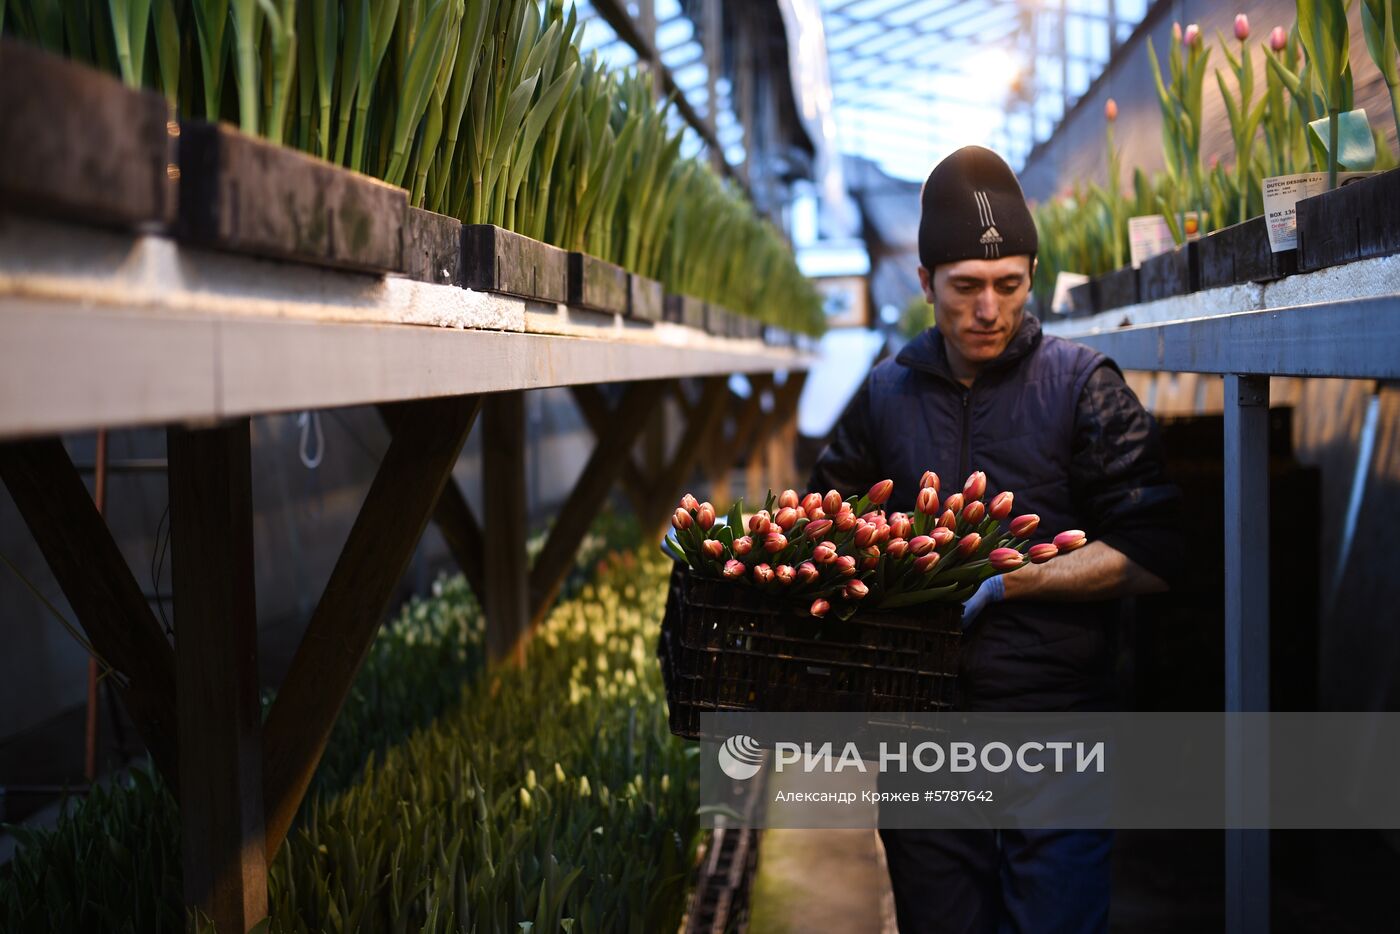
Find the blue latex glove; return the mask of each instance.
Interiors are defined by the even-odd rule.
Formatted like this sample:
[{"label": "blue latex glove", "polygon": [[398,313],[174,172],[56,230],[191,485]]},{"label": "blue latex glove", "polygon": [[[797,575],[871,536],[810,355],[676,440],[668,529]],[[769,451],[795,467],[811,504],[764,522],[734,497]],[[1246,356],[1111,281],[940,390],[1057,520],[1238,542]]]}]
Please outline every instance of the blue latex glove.
[{"label": "blue latex glove", "polygon": [[963,611],[961,621],[962,629],[966,630],[977,616],[988,606],[994,603],[1001,602],[1005,597],[1005,589],[1002,575],[996,575],[987,579],[981,584],[976,592],[963,603]]}]

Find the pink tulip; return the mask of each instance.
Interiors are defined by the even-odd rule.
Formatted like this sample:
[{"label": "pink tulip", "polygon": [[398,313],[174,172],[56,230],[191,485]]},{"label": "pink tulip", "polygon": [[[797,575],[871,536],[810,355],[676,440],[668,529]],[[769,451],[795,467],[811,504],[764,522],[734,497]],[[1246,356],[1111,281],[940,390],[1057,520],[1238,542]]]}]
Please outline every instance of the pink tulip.
[{"label": "pink tulip", "polygon": [[920,535],[909,541],[909,549],[916,557],[920,557],[928,553],[935,548],[935,544],[934,539],[927,535]]},{"label": "pink tulip", "polygon": [[835,490],[829,490],[825,496],[822,504],[825,511],[829,514],[835,514],[839,513],[844,502],[839,492]]},{"label": "pink tulip", "polygon": [[879,525],[877,529],[873,544],[878,545],[882,545],[888,541],[892,537],[892,530],[890,526],[886,525]]},{"label": "pink tulip", "polygon": [[714,506],[708,502],[702,502],[698,509],[696,519],[701,529],[708,531],[714,524],[716,520],[716,514]]},{"label": "pink tulip", "polygon": [[956,546],[956,553],[961,557],[966,558],[975,553],[980,546],[982,541],[981,537],[976,531],[963,536]]},{"label": "pink tulip", "polygon": [[783,586],[789,586],[794,583],[796,576],[796,570],[790,565],[779,565],[774,572],[777,582]]},{"label": "pink tulip", "polygon": [[952,528],[944,526],[939,526],[930,531],[930,535],[934,542],[935,547],[940,549],[953,541],[956,536]]},{"label": "pink tulip", "polygon": [[1039,523],[1039,516],[1035,514],[1024,514],[1013,519],[1009,527],[1012,535],[1017,538],[1026,538],[1035,531]]},{"label": "pink tulip", "polygon": [[966,497],[960,493],[953,493],[944,502],[944,509],[955,514],[955,515],[961,511],[965,503]]},{"label": "pink tulip", "polygon": [[785,535],[778,531],[771,531],[766,536],[764,540],[764,549],[771,554],[776,553],[784,549],[787,545],[787,540]]},{"label": "pink tulip", "polygon": [[813,521],[822,519],[826,517],[825,510],[818,506],[818,507],[810,510],[806,510],[806,518]]},{"label": "pink tulip", "polygon": [[919,489],[931,488],[937,491],[939,487],[939,479],[937,474],[930,470],[926,470],[921,477],[919,485]]},{"label": "pink tulip", "polygon": [[794,509],[797,519],[812,518],[808,516],[806,509],[805,511],[800,505]]},{"label": "pink tulip", "polygon": [[1032,563],[1037,564],[1041,564],[1046,562],[1055,557],[1058,553],[1057,547],[1052,543],[1040,543],[1030,547],[1028,551],[1028,556]]},{"label": "pink tulip", "polygon": [[682,508],[678,508],[673,515],[672,525],[679,531],[689,530],[693,524],[693,519],[689,512]]},{"label": "pink tulip", "polygon": [[780,509],[774,521],[785,532],[790,530],[797,520],[797,510],[793,507],[785,507]]},{"label": "pink tulip", "polygon": [[877,554],[876,556],[870,556],[862,557],[858,565],[860,570],[865,571],[874,571],[878,569],[879,563],[879,558]]},{"label": "pink tulip", "polygon": [[812,616],[820,618],[825,616],[830,608],[830,604],[826,599],[818,598],[813,601],[810,607],[809,611]]},{"label": "pink tulip", "polygon": [[822,507],[823,503],[821,493],[810,492],[803,497],[800,504],[801,508],[810,516],[813,511]]},{"label": "pink tulip", "polygon": [[908,518],[900,514],[895,519],[890,522],[889,528],[891,535],[895,538],[901,538],[905,539],[909,538],[913,531],[913,524]]},{"label": "pink tulip", "polygon": [[856,573],[856,559],[850,555],[844,555],[838,557],[835,562],[837,571],[843,576],[850,577]]},{"label": "pink tulip", "polygon": [[1010,514],[1013,506],[1014,494],[1009,491],[1004,491],[993,498],[988,508],[988,515],[992,518],[999,521],[1006,519]]},{"label": "pink tulip", "polygon": [[939,519],[938,526],[951,529],[956,527],[956,516],[953,510],[947,508]]},{"label": "pink tulip", "polygon": [[1113,98],[1110,98],[1106,101],[1104,110],[1106,121],[1111,122],[1116,121],[1118,114],[1118,106]]},{"label": "pink tulip", "polygon": [[819,579],[820,573],[816,565],[810,561],[804,561],[796,569],[797,580],[800,584],[807,585]]},{"label": "pink tulip", "polygon": [[988,560],[992,567],[1001,571],[1011,570],[1020,567],[1023,563],[1023,555],[1015,549],[1002,547],[992,550],[988,556]]},{"label": "pink tulip", "polygon": [[831,520],[822,518],[810,522],[804,527],[803,534],[810,540],[816,541],[822,539],[831,529],[833,524]]},{"label": "pink tulip", "polygon": [[966,480],[963,490],[963,497],[968,501],[981,499],[985,491],[987,482],[986,474],[981,471],[974,471]]},{"label": "pink tulip", "polygon": [[939,508],[939,502],[938,491],[936,487],[927,487],[920,490],[916,499],[916,508],[919,513],[926,515],[933,515],[937,513]]},{"label": "pink tulip", "polygon": [[1080,530],[1066,530],[1054,536],[1053,542],[1060,553],[1068,553],[1086,544],[1087,540],[1084,532]]},{"label": "pink tulip", "polygon": [[1201,32],[1198,24],[1193,23],[1186,26],[1183,36],[1183,41],[1186,46],[1191,47],[1195,47],[1199,45],[1201,40]]},{"label": "pink tulip", "polygon": [[773,582],[775,575],[773,570],[768,564],[765,563],[756,565],[753,569],[753,576],[756,582],[760,584],[767,584]]},{"label": "pink tulip", "polygon": [[726,578],[733,579],[741,578],[745,573],[746,567],[742,562],[732,559],[725,563],[723,570],[723,574]]},{"label": "pink tulip", "polygon": [[854,528],[859,521],[852,511],[847,510],[838,514],[834,522],[836,529],[841,532],[847,532]]},{"label": "pink tulip", "polygon": [[685,493],[681,499],[680,503],[680,507],[689,511],[693,511],[699,509],[699,504],[695,497],[690,493]]},{"label": "pink tulip", "polygon": [[918,558],[914,563],[914,570],[921,574],[927,573],[931,571],[940,559],[938,552],[930,552]]},{"label": "pink tulip", "polygon": [[1234,22],[1234,33],[1237,40],[1244,42],[1249,37],[1250,31],[1249,23],[1246,14],[1241,13],[1236,15]]},{"label": "pink tulip", "polygon": [[1181,43],[1183,35],[1181,26],[1179,22],[1174,22],[1172,28],[1172,33],[1173,41],[1177,43]]},{"label": "pink tulip", "polygon": [[1288,40],[1288,35],[1286,30],[1282,27],[1277,26],[1270,32],[1270,48],[1275,52],[1281,52],[1286,48]]},{"label": "pink tulip", "polygon": [[879,528],[887,527],[888,521],[883,512],[877,511],[870,511],[862,517],[869,523]]},{"label": "pink tulip", "polygon": [[893,481],[888,478],[877,483],[871,487],[867,494],[867,498],[875,505],[880,505],[886,502],[889,498],[892,492],[894,486]]},{"label": "pink tulip", "polygon": [[753,544],[752,538],[748,536],[741,536],[734,540],[731,547],[733,552],[736,556],[745,556],[751,551]]},{"label": "pink tulip", "polygon": [[905,557],[909,550],[910,546],[909,542],[902,538],[895,538],[886,546],[886,552],[891,558],[898,559]]},{"label": "pink tulip", "polygon": [[827,564],[835,561],[837,557],[836,545],[830,541],[819,543],[815,548],[813,554],[813,560],[819,564]]},{"label": "pink tulip", "polygon": [[869,546],[874,539],[877,531],[877,527],[871,524],[862,521],[858,526],[854,536],[854,540],[857,547],[863,548]]},{"label": "pink tulip", "polygon": [[859,580],[853,580],[846,583],[844,590],[844,596],[849,600],[858,600],[863,598],[869,594],[869,588],[865,583]]},{"label": "pink tulip", "polygon": [[762,536],[767,534],[771,529],[771,518],[769,513],[765,510],[761,510],[751,516],[748,524],[748,528],[751,533],[757,536]]},{"label": "pink tulip", "polygon": [[717,540],[712,539],[704,541],[701,548],[709,558],[716,560],[723,556],[724,550],[723,543]]},{"label": "pink tulip", "polygon": [[780,495],[778,501],[779,508],[796,508],[799,503],[799,496],[793,489],[786,489]]},{"label": "pink tulip", "polygon": [[979,500],[974,500],[962,509],[962,518],[971,525],[979,525],[985,516],[986,508],[983,502]]}]

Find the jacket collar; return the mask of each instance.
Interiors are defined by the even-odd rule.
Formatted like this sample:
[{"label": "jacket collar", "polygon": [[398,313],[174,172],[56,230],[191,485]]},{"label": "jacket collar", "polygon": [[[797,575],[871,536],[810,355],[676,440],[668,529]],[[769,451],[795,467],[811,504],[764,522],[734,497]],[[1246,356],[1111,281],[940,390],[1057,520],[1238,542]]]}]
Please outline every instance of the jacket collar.
[{"label": "jacket collar", "polygon": [[[957,384],[948,361],[944,339],[936,326],[927,329],[907,344],[896,356],[896,363],[939,376]],[[982,372],[1004,367],[1030,354],[1041,343],[1042,335],[1040,321],[1029,311],[1025,311],[1018,330],[1002,353],[984,366]]]}]

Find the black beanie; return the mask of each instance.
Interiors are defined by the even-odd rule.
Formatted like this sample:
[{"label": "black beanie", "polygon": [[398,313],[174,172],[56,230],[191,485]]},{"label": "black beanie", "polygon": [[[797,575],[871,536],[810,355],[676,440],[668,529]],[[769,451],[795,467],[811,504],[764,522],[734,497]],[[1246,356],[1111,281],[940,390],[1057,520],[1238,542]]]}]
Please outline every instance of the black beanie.
[{"label": "black beanie", "polygon": [[991,259],[1016,255],[1036,255],[1038,248],[1037,231],[1018,182],[1010,167],[993,151],[979,146],[966,146],[946,157],[931,172],[922,190],[918,245],[921,264],[931,271],[938,265],[966,259]]}]

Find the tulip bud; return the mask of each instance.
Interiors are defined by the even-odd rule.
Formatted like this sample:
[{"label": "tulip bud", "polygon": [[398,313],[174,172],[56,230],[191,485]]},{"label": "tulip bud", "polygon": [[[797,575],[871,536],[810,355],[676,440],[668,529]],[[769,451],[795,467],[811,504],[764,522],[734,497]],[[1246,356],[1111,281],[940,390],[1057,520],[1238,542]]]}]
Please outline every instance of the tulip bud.
[{"label": "tulip bud", "polygon": [[1004,520],[1010,513],[1013,506],[1014,494],[1009,491],[1003,491],[993,498],[988,508],[988,515],[995,520]]},{"label": "tulip bud", "polygon": [[833,523],[828,519],[820,518],[810,522],[804,527],[803,534],[810,540],[816,541],[822,539],[831,529]]},{"label": "tulip bud", "polygon": [[775,569],[774,574],[777,581],[783,586],[789,586],[796,580],[796,570],[790,565],[780,565]]},{"label": "tulip bud", "polygon": [[785,535],[777,531],[773,531],[768,533],[764,540],[764,547],[770,554],[779,552],[787,546],[787,540]]},{"label": "tulip bud", "polygon": [[944,502],[944,509],[956,514],[962,511],[966,498],[963,494],[955,493],[949,496]]},{"label": "tulip bud", "polygon": [[753,576],[756,583],[763,584],[770,584],[774,579],[775,575],[773,570],[768,564],[765,563],[756,565],[753,569]]},{"label": "tulip bud", "polygon": [[920,535],[909,541],[909,550],[916,556],[922,556],[934,549],[935,545],[934,539],[927,535]]},{"label": "tulip bud", "polygon": [[717,560],[724,554],[724,547],[722,541],[711,539],[703,542],[702,549],[709,558]]},{"label": "tulip bud", "polygon": [[874,539],[877,528],[873,525],[862,520],[858,520],[859,523],[855,533],[854,540],[857,547],[863,548],[869,546]]},{"label": "tulip bud", "polygon": [[889,528],[891,535],[895,538],[901,538],[905,539],[909,538],[913,531],[912,521],[900,514],[890,523]]},{"label": "tulip bud", "polygon": [[940,559],[940,555],[936,552],[932,551],[916,559],[913,566],[915,571],[921,574],[927,573],[931,571]]},{"label": "tulip bud", "polygon": [[933,487],[927,487],[920,490],[916,498],[916,510],[923,515],[936,515],[939,509],[939,503],[938,490]]},{"label": "tulip bud", "polygon": [[858,520],[852,511],[847,510],[840,513],[834,521],[835,526],[838,531],[843,532],[849,531],[856,526]]},{"label": "tulip bud", "polygon": [[733,540],[731,548],[734,554],[741,557],[747,555],[752,550],[753,544],[752,538],[748,536],[741,536]]},{"label": "tulip bud", "polygon": [[819,506],[816,508],[806,511],[806,517],[810,520],[819,520],[827,517],[824,509]]},{"label": "tulip bud", "polygon": [[797,519],[801,519],[810,518],[805,510],[799,505],[795,510],[794,509]]},{"label": "tulip bud", "polygon": [[1200,45],[1201,36],[1201,32],[1198,24],[1193,23],[1187,25],[1183,34],[1183,41],[1186,46],[1193,47]]},{"label": "tulip bud", "polygon": [[849,600],[858,600],[864,598],[869,592],[869,588],[863,581],[857,580],[848,581],[844,588],[844,596]]},{"label": "tulip bud", "polygon": [[829,514],[836,514],[840,511],[844,501],[839,492],[833,489],[827,492],[825,496],[822,504],[825,511]]},{"label": "tulip bud", "polygon": [[830,608],[830,604],[827,600],[820,598],[816,598],[811,605],[809,611],[812,616],[820,618],[826,615]]},{"label": "tulip bud", "polygon": [[800,503],[801,508],[810,516],[814,510],[822,507],[823,503],[822,496],[818,493],[812,492],[805,495],[802,499]]},{"label": "tulip bud", "polygon": [[672,523],[675,528],[679,531],[687,530],[693,526],[693,519],[689,512],[682,508],[678,508],[674,513]]},{"label": "tulip bud", "polygon": [[836,547],[834,543],[828,541],[819,543],[815,548],[813,554],[813,560],[819,564],[827,564],[835,561],[837,557]]},{"label": "tulip bud", "polygon": [[939,519],[938,525],[950,529],[955,528],[956,524],[956,516],[953,510],[947,508]]},{"label": "tulip bud", "polygon": [[738,560],[730,559],[725,564],[723,571],[724,578],[735,579],[741,578],[747,569],[744,564]]},{"label": "tulip bud", "polygon": [[836,558],[835,562],[837,571],[842,575],[848,577],[853,576],[856,572],[856,559],[852,556],[848,555],[844,555]]},{"label": "tulip bud", "polygon": [[1288,34],[1284,28],[1276,26],[1270,33],[1270,48],[1275,52],[1281,52],[1286,48],[1288,40]]},{"label": "tulip bud", "polygon": [[896,538],[889,542],[886,548],[886,552],[891,558],[898,559],[905,557],[909,550],[910,546],[909,542],[902,538]]},{"label": "tulip bud", "polygon": [[796,568],[796,574],[798,583],[805,585],[815,581],[819,578],[820,573],[816,565],[811,561],[804,561]]},{"label": "tulip bud", "polygon": [[989,564],[998,570],[1005,571],[1019,568],[1023,562],[1023,555],[1015,549],[1002,547],[992,550],[988,556]]},{"label": "tulip bud", "polygon": [[1177,43],[1181,43],[1183,35],[1181,26],[1179,22],[1173,22],[1172,33],[1173,41]]},{"label": "tulip bud", "polygon": [[1013,519],[1009,528],[1012,535],[1017,538],[1025,538],[1032,534],[1038,526],[1039,516],[1035,514],[1024,514]]},{"label": "tulip bud", "polygon": [[981,537],[976,531],[963,536],[956,546],[956,553],[961,557],[966,558],[975,553],[980,546],[982,541]]},{"label": "tulip bud", "polygon": [[1250,29],[1247,14],[1241,13],[1236,15],[1234,22],[1234,33],[1237,40],[1243,42],[1250,36]]},{"label": "tulip bud", "polygon": [[963,496],[968,501],[981,499],[985,492],[987,480],[985,472],[975,470],[966,480],[963,490]]},{"label": "tulip bud", "polygon": [[876,555],[862,557],[858,565],[860,570],[865,571],[874,571],[878,569],[879,563],[879,557],[877,553]]},{"label": "tulip bud", "polygon": [[1106,101],[1104,110],[1106,121],[1111,122],[1116,121],[1118,114],[1118,106],[1115,100],[1111,97]]},{"label": "tulip bud", "polygon": [[771,529],[771,518],[769,513],[765,510],[761,510],[751,516],[748,524],[748,528],[751,533],[757,536],[762,536],[767,534]]},{"label": "tulip bud", "polygon": [[930,470],[926,470],[921,477],[919,485],[919,489],[931,488],[937,491],[939,487],[939,479],[937,474]]},{"label": "tulip bud", "polygon": [[793,507],[785,507],[780,509],[774,521],[785,532],[791,529],[797,520],[797,510]]},{"label": "tulip bud", "polygon": [[940,525],[934,529],[929,533],[933,540],[935,547],[940,549],[953,541],[956,536],[952,528]]},{"label": "tulip bud", "polygon": [[1052,543],[1040,543],[1030,547],[1028,551],[1028,556],[1032,563],[1037,564],[1041,564],[1046,562],[1055,557],[1058,553],[1057,547]]},{"label": "tulip bud", "polygon": [[1084,532],[1080,530],[1066,530],[1054,536],[1053,542],[1061,554],[1070,552],[1086,544],[1087,540]]},{"label": "tulip bud", "polygon": [[680,503],[680,507],[688,511],[698,510],[699,504],[695,497],[690,493],[685,493],[681,499]]},{"label": "tulip bud", "polygon": [[779,508],[795,508],[799,503],[799,496],[793,489],[786,489],[780,495],[778,501]]},{"label": "tulip bud", "polygon": [[872,504],[879,505],[884,504],[889,498],[892,492],[894,486],[893,481],[889,479],[885,479],[873,485],[867,493],[867,497]]},{"label": "tulip bud", "polygon": [[986,513],[986,508],[983,502],[979,500],[974,500],[963,508],[962,513],[962,518],[970,525],[980,525]]},{"label": "tulip bud", "polygon": [[716,520],[716,514],[714,506],[708,502],[704,502],[699,505],[696,519],[701,529],[708,530],[713,526]]}]

